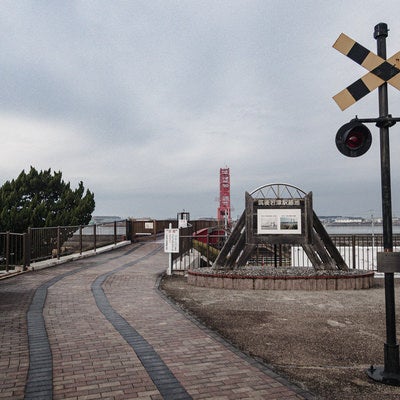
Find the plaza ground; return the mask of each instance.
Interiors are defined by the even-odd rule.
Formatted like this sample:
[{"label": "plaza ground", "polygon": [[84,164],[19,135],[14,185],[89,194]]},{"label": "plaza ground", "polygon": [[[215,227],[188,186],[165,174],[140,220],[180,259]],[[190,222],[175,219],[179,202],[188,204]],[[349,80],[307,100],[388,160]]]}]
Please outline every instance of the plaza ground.
[{"label": "plaza ground", "polygon": [[[267,291],[212,289],[187,285],[185,277],[179,276],[164,278],[161,289],[187,312],[195,316],[207,326],[219,333],[230,342],[246,353],[261,359],[277,372],[301,387],[310,391],[319,399],[334,400],[359,399],[368,400],[394,400],[400,398],[400,387],[389,386],[374,382],[364,372],[372,365],[383,365],[383,348],[386,337],[384,290],[383,279],[376,279],[374,287],[368,290],[318,291]],[[396,281],[396,301],[400,290],[400,282]],[[397,303],[396,312],[399,317],[400,308]],[[397,332],[400,327],[397,323]]]},{"label": "plaza ground", "polygon": [[204,399],[223,400],[273,400],[312,400],[311,395],[267,367],[229,345],[214,332],[188,317],[157,289],[161,274],[167,269],[168,259],[161,242],[129,245],[106,253],[16,275],[0,280],[0,394],[0,399],[50,400],[73,400],[133,400],[200,400]]}]

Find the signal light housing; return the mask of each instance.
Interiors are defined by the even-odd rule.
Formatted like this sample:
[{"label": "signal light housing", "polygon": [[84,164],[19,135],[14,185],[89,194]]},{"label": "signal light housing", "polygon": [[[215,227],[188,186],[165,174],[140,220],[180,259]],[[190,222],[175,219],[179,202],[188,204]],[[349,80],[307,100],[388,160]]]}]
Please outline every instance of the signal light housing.
[{"label": "signal light housing", "polygon": [[371,145],[372,141],[372,136],[370,130],[363,124],[356,121],[352,121],[342,126],[338,131],[336,135],[336,145],[339,151],[346,156],[351,157],[357,157],[362,155],[366,153],[369,149]]}]

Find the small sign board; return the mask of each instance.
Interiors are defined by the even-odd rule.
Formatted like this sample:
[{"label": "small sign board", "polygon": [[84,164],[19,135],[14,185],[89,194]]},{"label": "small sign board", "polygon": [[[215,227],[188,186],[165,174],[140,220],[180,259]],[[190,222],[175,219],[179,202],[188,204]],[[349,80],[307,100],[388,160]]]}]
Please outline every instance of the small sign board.
[{"label": "small sign board", "polygon": [[178,228],[187,228],[188,226],[188,221],[185,219],[178,219]]},{"label": "small sign board", "polygon": [[378,272],[389,273],[400,272],[400,252],[378,252],[377,255],[377,268]]},{"label": "small sign board", "polygon": [[145,225],[145,229],[154,229],[154,223],[152,222],[145,222],[144,227]]},{"label": "small sign board", "polygon": [[187,212],[183,211],[184,212],[179,212],[177,215],[178,224],[178,228],[186,228],[189,226],[190,214],[191,213]]},{"label": "small sign board", "polygon": [[171,229],[165,229],[164,232],[164,252],[169,253],[179,253],[179,229],[173,228],[169,228]]}]

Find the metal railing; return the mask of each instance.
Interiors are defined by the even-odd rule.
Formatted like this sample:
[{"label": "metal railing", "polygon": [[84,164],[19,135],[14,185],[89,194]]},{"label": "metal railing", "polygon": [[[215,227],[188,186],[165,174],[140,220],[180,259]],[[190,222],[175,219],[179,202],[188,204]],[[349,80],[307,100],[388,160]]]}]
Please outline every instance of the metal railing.
[{"label": "metal railing", "polygon": [[[330,235],[333,242],[339,251],[349,268],[354,269],[377,271],[377,252],[383,251],[383,239],[381,234],[369,235],[365,234],[353,235]],[[211,267],[213,263],[220,248],[221,249],[226,239],[226,235],[213,235],[209,235],[194,237],[191,235],[180,235],[180,252],[173,254],[173,271],[184,271],[191,268]],[[312,267],[312,264],[303,249],[300,245],[272,245],[264,244],[256,247],[247,263],[251,264],[277,267],[280,266],[297,266]],[[400,251],[400,235],[393,235],[393,251]]]},{"label": "metal railing", "polygon": [[[330,235],[333,242],[339,251],[349,268],[353,269],[370,270],[377,271],[377,253],[384,251],[383,240],[383,234],[378,234],[340,235]],[[300,262],[303,261],[303,265],[308,266],[312,266],[308,259],[309,258],[304,258],[303,251],[301,247],[292,248],[292,259],[297,261],[297,265],[302,265]],[[400,235],[393,235],[393,251],[400,251]]]},{"label": "metal railing", "polygon": [[[131,241],[134,242],[145,240],[155,240],[159,234],[163,234],[165,229],[169,228],[169,224],[173,228],[177,228],[178,224],[176,219],[160,220],[146,219],[148,220],[137,220],[133,219],[129,221],[130,227]],[[216,225],[217,221],[213,220],[194,220],[189,222],[190,227],[186,228],[183,228],[184,235],[188,235],[201,229],[211,227]]]},{"label": "metal railing", "polygon": [[27,258],[27,234],[6,232],[4,233],[0,233],[0,269],[9,272],[10,267],[20,265],[25,265]]},{"label": "metal railing", "polygon": [[12,268],[19,268],[26,269],[31,263],[53,258],[58,258],[73,254],[81,254],[85,252],[109,245],[116,244],[127,239],[129,227],[126,220],[82,226],[47,227],[45,228],[29,228],[27,233],[22,233],[0,232],[0,270],[4,270],[7,272]]}]

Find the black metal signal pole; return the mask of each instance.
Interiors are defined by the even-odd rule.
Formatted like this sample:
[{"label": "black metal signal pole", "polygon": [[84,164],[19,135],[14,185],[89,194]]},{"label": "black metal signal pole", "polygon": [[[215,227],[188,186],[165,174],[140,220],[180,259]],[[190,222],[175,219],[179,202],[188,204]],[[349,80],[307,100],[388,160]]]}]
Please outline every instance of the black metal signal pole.
[{"label": "black metal signal pole", "polygon": [[[396,331],[395,303],[394,288],[394,272],[385,272],[385,296],[386,318],[386,342],[384,345],[384,367],[371,367],[368,371],[368,375],[375,380],[383,383],[395,385],[400,385],[399,345],[397,344]],[[391,186],[390,167],[389,124],[381,124],[380,129],[381,182],[382,202],[383,236],[384,252],[393,252],[392,224]],[[377,55],[386,60],[386,39],[388,35],[388,28],[386,23],[381,23],[375,26],[374,37],[377,41]],[[387,84],[386,82],[379,87],[379,117],[388,117],[388,97]]]}]

